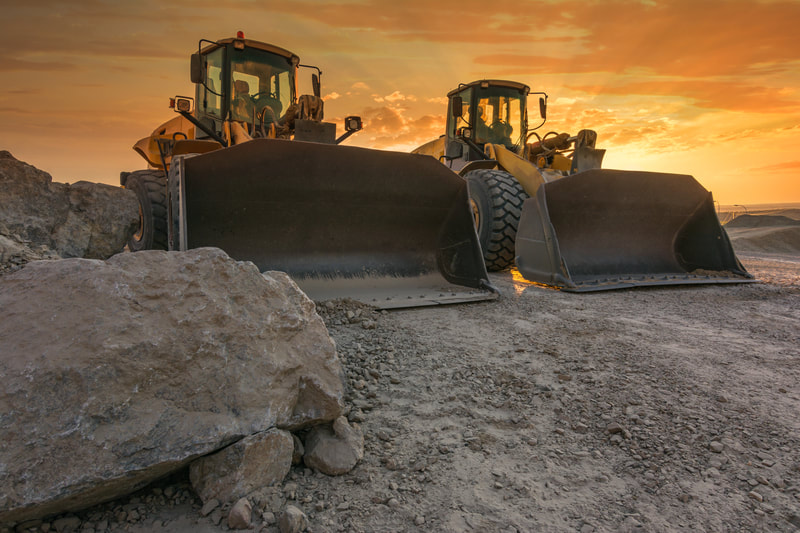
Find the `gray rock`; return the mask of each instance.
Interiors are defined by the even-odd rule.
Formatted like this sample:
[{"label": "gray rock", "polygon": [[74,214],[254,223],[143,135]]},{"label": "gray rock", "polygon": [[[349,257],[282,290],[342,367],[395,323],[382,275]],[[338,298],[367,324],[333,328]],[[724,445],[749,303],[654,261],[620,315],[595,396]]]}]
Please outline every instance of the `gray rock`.
[{"label": "gray rock", "polygon": [[54,183],[50,175],[16,159],[8,151],[0,151],[0,212],[0,233],[4,238],[0,243],[0,271],[12,264],[38,259],[79,257],[105,259],[121,251],[139,224],[138,202],[134,192],[118,187],[82,181],[72,184]]},{"label": "gray rock", "polygon": [[78,517],[72,516],[56,519],[52,524],[55,529],[57,533],[70,533],[75,531],[81,526],[81,521]]},{"label": "gray rock", "polygon": [[118,254],[107,261],[84,259],[32,262],[19,271],[0,277],[0,373],[1,377],[0,450],[0,523],[16,522],[82,508],[127,494],[245,436],[275,427],[292,431],[337,419],[343,409],[342,369],[333,344],[312,303],[284,273],[260,273],[252,263],[234,261],[220,250],[208,248],[181,252],[142,252]]},{"label": "gray rock", "polygon": [[304,447],[302,442],[300,438],[292,433],[293,442],[293,446],[292,465],[299,465],[302,461],[304,453]]},{"label": "gray rock", "polygon": [[288,504],[279,518],[278,523],[279,531],[282,533],[300,533],[304,531],[308,528],[308,519],[302,511],[296,507]]},{"label": "gray rock", "polygon": [[232,502],[258,489],[282,481],[290,469],[294,447],[291,433],[273,428],[247,437],[215,453],[196,460],[190,464],[190,478],[193,488],[202,501],[218,500],[224,502]]},{"label": "gray rock", "polygon": [[364,450],[364,441],[363,434],[358,426],[350,426],[345,417],[338,417],[331,427],[321,425],[314,428],[306,435],[304,463],[309,467],[329,475],[340,475],[348,472],[363,458]]},{"label": "gray rock", "polygon": [[199,512],[201,516],[207,516],[221,504],[217,499],[211,499],[203,503],[202,507]]},{"label": "gray rock", "polygon": [[228,518],[228,527],[231,529],[246,529],[250,528],[252,515],[252,506],[247,498],[240,498],[233,506],[230,511]]}]

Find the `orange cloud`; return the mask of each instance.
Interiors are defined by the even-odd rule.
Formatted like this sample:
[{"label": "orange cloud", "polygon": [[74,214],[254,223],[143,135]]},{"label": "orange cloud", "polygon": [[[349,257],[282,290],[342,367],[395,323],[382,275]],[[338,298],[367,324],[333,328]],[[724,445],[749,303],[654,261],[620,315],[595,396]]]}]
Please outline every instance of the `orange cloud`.
[{"label": "orange cloud", "polygon": [[569,86],[569,88],[591,94],[604,95],[647,95],[678,96],[691,99],[694,106],[721,109],[736,111],[749,111],[771,113],[782,113],[800,110],[800,101],[786,98],[782,90],[773,88],[734,82],[703,80],[673,81],[654,80],[640,82],[616,84],[612,81],[609,85],[579,86]]},{"label": "orange cloud", "polygon": [[797,60],[797,51],[800,47],[795,24],[800,18],[800,3],[787,1],[761,2],[749,0],[675,0],[667,2],[640,3],[618,0],[607,2],[564,2],[548,13],[548,25],[572,27],[573,42],[582,48],[577,54],[565,54],[561,47],[540,43],[523,53],[487,54],[475,58],[476,63],[499,66],[516,66],[530,73],[553,73],[600,72],[621,73],[635,69],[643,69],[652,74],[680,76],[736,76],[779,69],[789,70],[789,63]]},{"label": "orange cloud", "polygon": [[787,172],[800,173],[800,160],[795,160],[786,162],[758,167],[751,168],[750,171],[758,171],[781,172]]},{"label": "orange cloud", "polygon": [[34,61],[22,59],[18,59],[11,57],[0,57],[0,72],[27,71],[65,71],[76,68],[70,64],[60,62],[48,61]]},{"label": "orange cloud", "polygon": [[417,118],[406,117],[404,108],[389,106],[367,107],[361,113],[364,124],[364,130],[359,135],[359,139],[354,144],[382,149],[405,150],[410,150],[440,136],[444,131],[445,125],[444,116],[425,115]]}]

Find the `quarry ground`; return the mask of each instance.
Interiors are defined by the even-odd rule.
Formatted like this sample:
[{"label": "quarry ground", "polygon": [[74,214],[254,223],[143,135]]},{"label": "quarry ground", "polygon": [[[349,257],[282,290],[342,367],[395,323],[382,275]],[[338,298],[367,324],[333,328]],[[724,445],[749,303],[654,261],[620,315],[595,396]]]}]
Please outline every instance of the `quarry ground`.
[{"label": "quarry ground", "polygon": [[[800,522],[800,255],[738,251],[739,258],[761,283],[632,289],[575,295],[534,285],[509,272],[490,275],[503,297],[492,302],[380,312],[357,303],[342,301],[318,304],[346,370],[348,419],[361,425],[365,435],[365,458],[351,473],[331,478],[297,466],[282,484],[253,495],[253,531],[277,532],[276,518],[289,503],[306,513],[312,532],[433,532],[798,531]],[[185,479],[177,475],[134,496],[79,513],[79,531],[215,532],[227,530],[225,506],[204,516]]]}]

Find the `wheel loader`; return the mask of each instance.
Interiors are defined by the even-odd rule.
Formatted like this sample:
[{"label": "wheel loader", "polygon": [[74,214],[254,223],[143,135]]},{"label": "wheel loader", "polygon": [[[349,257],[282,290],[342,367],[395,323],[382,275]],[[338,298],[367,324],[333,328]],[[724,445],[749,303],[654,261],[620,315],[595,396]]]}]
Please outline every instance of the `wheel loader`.
[{"label": "wheel loader", "polygon": [[[727,235],[717,219],[711,194],[690,175],[601,169],[604,150],[596,148],[596,132],[582,129],[575,135],[553,132],[541,136],[535,131],[546,123],[547,93],[532,93],[526,84],[502,80],[480,80],[461,85],[448,93],[447,133],[412,152],[432,156],[467,180],[474,221],[488,271],[500,271],[515,265],[526,279],[569,291],[581,292],[649,285],[728,283],[754,281],[737,259]],[[528,124],[527,99],[530,94],[539,95],[540,123],[531,129]]]},{"label": "wheel loader", "polygon": [[[136,192],[140,205],[140,227],[127,246],[133,251],[148,249],[181,250],[209,246],[221,248],[235,259],[252,261],[261,270],[286,271],[312,299],[352,298],[382,308],[404,307],[492,299],[498,295],[488,280],[469,207],[467,187],[463,180],[429,157],[339,145],[346,138],[362,128],[360,117],[346,117],[344,134],[336,138],[336,124],[323,121],[323,102],[320,89],[321,69],[301,64],[299,56],[283,48],[246,38],[240,31],[236,37],[214,41],[201,39],[190,60],[190,78],[195,87],[194,97],[178,96],[170,99],[170,107],[178,114],[133,146],[149,165],[147,170],[120,173],[121,185]],[[298,96],[298,70],[310,68],[313,94]]]}]

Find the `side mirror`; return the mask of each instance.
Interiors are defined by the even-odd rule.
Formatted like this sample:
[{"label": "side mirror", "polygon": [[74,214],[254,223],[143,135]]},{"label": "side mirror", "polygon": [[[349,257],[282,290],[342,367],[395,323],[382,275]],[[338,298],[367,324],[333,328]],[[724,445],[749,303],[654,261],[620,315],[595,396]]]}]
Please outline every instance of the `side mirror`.
[{"label": "side mirror", "polygon": [[205,70],[203,64],[202,58],[199,53],[191,54],[190,67],[190,74],[191,82],[197,84],[203,83],[205,81],[204,78]]},{"label": "side mirror", "polygon": [[169,107],[173,109],[178,113],[191,113],[193,106],[193,98],[189,97],[179,96],[170,99],[170,103]]},{"label": "side mirror", "polygon": [[463,103],[461,96],[454,96],[451,101],[452,102],[451,113],[454,118],[458,118],[462,117],[462,113]]},{"label": "side mirror", "polygon": [[345,118],[344,124],[346,132],[356,132],[361,130],[363,126],[362,125],[362,119],[358,116],[349,116]]},{"label": "side mirror", "polygon": [[540,114],[541,118],[546,119],[546,109],[547,107],[545,98],[541,97],[539,99],[539,104]]},{"label": "side mirror", "polygon": [[320,79],[318,75],[316,74],[312,74],[312,84],[313,92],[314,96],[319,97],[321,97],[321,88]]}]

